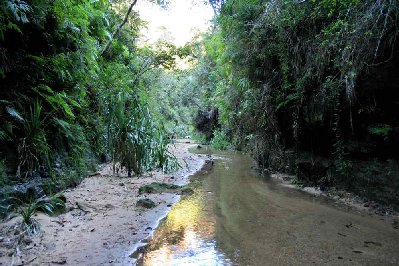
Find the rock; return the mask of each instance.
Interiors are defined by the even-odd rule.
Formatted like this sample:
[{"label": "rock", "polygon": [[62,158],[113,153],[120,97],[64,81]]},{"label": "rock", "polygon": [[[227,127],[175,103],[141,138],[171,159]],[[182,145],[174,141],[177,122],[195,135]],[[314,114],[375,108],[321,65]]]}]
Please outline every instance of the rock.
[{"label": "rock", "polygon": [[214,107],[208,107],[202,110],[199,110],[195,119],[195,126],[198,131],[205,134],[207,140],[209,140],[212,138],[213,132],[215,129],[220,127],[218,119],[219,114],[218,113],[218,109]]},{"label": "rock", "polygon": [[39,198],[43,196],[44,196],[43,184],[43,180],[45,180],[40,177],[37,177],[33,179],[23,183],[11,186],[6,187],[2,189],[0,189],[0,195],[7,195],[8,197],[17,198],[23,201],[28,201],[33,198]]},{"label": "rock", "polygon": [[201,149],[202,147],[203,146],[199,145],[198,144],[197,149]]},{"label": "rock", "polygon": [[351,221],[350,223],[345,225],[348,229],[349,228],[353,227],[353,223]]},{"label": "rock", "polygon": [[214,160],[210,159],[206,159],[205,162],[204,166],[202,168],[203,171],[209,171],[213,168],[214,164]]},{"label": "rock", "polygon": [[60,258],[62,259],[56,260],[50,262],[54,264],[58,264],[61,265],[66,264],[66,262],[67,262],[65,258]]},{"label": "rock", "polygon": [[137,201],[136,206],[139,207],[148,208],[146,209],[154,208],[156,206],[155,202],[150,199],[141,199]]},{"label": "rock", "polygon": [[370,241],[364,241],[365,246],[366,245],[371,245],[369,244],[374,245],[380,247],[382,247],[382,244],[378,242]]},{"label": "rock", "polygon": [[99,172],[93,172],[95,173],[90,173],[87,175],[91,177],[95,176],[99,176],[102,174]]},{"label": "rock", "polygon": [[139,189],[139,194],[148,193],[159,193],[167,191],[175,190],[180,188],[180,186],[172,184],[167,183],[163,183],[153,182],[153,183],[142,186]]},{"label": "rock", "polygon": [[22,240],[24,244],[28,245],[28,244],[32,243],[32,242],[31,238],[25,235]]}]

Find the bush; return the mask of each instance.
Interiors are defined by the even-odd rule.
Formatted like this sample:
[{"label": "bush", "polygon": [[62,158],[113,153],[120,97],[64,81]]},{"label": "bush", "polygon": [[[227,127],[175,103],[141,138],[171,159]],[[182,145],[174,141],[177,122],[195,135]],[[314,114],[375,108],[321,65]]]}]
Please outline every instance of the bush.
[{"label": "bush", "polygon": [[212,140],[210,141],[210,145],[214,148],[218,150],[225,150],[232,149],[233,147],[231,143],[229,141],[227,136],[225,132],[221,130],[217,130],[215,131],[214,131]]},{"label": "bush", "polygon": [[4,160],[0,160],[0,188],[3,187],[9,183],[9,181],[7,177],[5,161]]}]

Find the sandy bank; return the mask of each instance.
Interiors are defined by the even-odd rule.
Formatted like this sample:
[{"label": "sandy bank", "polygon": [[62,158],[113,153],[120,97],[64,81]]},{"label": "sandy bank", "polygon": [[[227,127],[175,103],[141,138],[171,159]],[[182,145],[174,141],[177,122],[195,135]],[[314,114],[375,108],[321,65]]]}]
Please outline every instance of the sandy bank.
[{"label": "sandy bank", "polygon": [[[32,238],[22,235],[16,228],[21,220],[18,216],[0,225],[0,265],[54,265],[58,264],[69,265],[129,265],[135,261],[130,256],[137,244],[143,239],[148,237],[161,219],[165,216],[169,209],[180,197],[175,193],[145,194],[139,195],[138,190],[140,186],[154,182],[163,182],[181,185],[188,182],[188,176],[201,169],[205,161],[205,156],[191,154],[188,149],[196,145],[192,144],[178,143],[170,150],[178,159],[183,168],[173,174],[163,174],[160,170],[149,172],[141,176],[128,178],[123,173],[118,176],[112,174],[111,166],[106,166],[94,176],[88,177],[76,188],[65,191],[68,212],[55,217],[50,217],[43,214],[38,214],[34,217],[41,225],[42,234]],[[143,209],[136,206],[136,201],[143,198],[148,198],[156,202],[156,207],[152,209]]]}]

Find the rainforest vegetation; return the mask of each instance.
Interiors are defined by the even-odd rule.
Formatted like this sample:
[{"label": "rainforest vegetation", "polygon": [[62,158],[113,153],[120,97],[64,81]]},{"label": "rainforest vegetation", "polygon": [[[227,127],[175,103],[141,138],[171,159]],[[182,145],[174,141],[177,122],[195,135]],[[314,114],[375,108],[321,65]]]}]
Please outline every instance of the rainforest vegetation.
[{"label": "rainforest vegetation", "polygon": [[[207,130],[203,139],[219,149],[233,148],[251,153],[262,169],[291,173],[297,176],[297,182],[322,187],[337,186],[393,207],[399,208],[399,77],[398,0],[209,0],[215,14],[212,28],[181,48],[165,40],[153,45],[139,43],[140,28],[145,25],[133,8],[137,1],[77,0],[0,0],[0,198],[3,211],[12,205],[9,199],[15,196],[15,184],[40,183],[40,189],[33,189],[27,198],[53,194],[77,183],[101,162],[109,162],[133,175],[158,166],[167,172],[178,168],[177,160],[166,149],[170,138],[196,134],[193,128],[204,110],[214,110],[218,121]],[[183,60],[186,67],[178,67]]]},{"label": "rainforest vegetation", "polygon": [[[22,201],[29,201],[44,194],[49,195],[76,184],[100,162],[113,162],[116,167],[123,167],[130,174],[137,174],[154,167],[160,167],[166,172],[175,169],[178,165],[173,155],[168,153],[166,147],[169,141],[166,126],[162,120],[162,109],[155,106],[156,101],[163,101],[154,97],[155,89],[159,89],[159,80],[166,71],[174,67],[176,58],[188,56],[189,47],[178,47],[162,41],[154,47],[143,45],[139,48],[137,40],[139,29],[144,23],[132,9],[135,2],[117,1],[90,1],[82,0],[31,1],[1,0],[0,5],[0,137],[1,144],[0,163],[1,206],[7,212],[16,198],[23,196]],[[16,190],[14,184],[25,183],[21,190]]]},{"label": "rainforest vegetation", "polygon": [[307,0],[299,1],[273,0],[269,1],[253,0],[215,1],[214,6],[221,6],[218,12],[217,25],[204,41],[205,52],[204,59],[213,79],[209,81],[213,90],[211,101],[219,108],[220,122],[224,134],[237,148],[251,152],[262,168],[295,174],[299,183],[315,185],[323,188],[337,186],[392,206],[399,207],[399,170],[398,166],[399,130],[399,80],[398,2],[394,0]]}]

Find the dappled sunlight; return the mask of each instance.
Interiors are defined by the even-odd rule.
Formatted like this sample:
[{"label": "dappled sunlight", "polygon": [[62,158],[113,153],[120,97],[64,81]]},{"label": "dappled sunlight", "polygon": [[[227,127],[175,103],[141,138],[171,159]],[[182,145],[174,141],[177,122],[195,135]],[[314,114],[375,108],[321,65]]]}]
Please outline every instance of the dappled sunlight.
[{"label": "dappled sunlight", "polygon": [[167,217],[167,222],[166,220],[167,225],[170,229],[175,230],[178,228],[184,227],[185,228],[193,225],[197,223],[201,214],[201,200],[197,193],[195,196],[185,199],[176,204],[176,205],[170,212]]},{"label": "dappled sunlight", "polygon": [[228,265],[228,261],[224,256],[216,247],[216,243],[214,239],[216,218],[204,209],[206,209],[204,197],[204,192],[197,190],[195,194],[184,199],[175,205],[170,212],[166,219],[156,231],[150,244],[149,252],[145,253],[142,263],[144,265],[178,265],[187,263],[191,265],[195,265],[199,262],[213,264],[217,262],[223,262],[224,265]]}]

